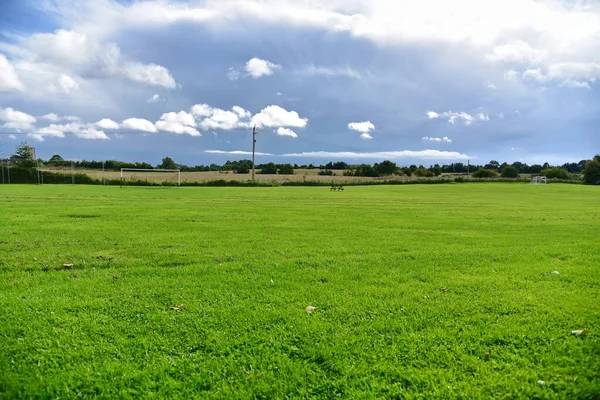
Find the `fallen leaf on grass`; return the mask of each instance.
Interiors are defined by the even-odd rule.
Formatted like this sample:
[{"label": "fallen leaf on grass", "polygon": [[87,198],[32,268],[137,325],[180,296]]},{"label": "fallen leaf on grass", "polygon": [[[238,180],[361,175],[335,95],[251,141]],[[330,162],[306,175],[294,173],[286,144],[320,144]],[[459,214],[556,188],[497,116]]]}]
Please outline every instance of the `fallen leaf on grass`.
[{"label": "fallen leaf on grass", "polygon": [[576,336],[585,336],[588,331],[587,327],[586,329],[578,330],[573,330],[571,333]]},{"label": "fallen leaf on grass", "polygon": [[557,258],[554,258],[555,261],[560,262],[561,262],[561,259]]},{"label": "fallen leaf on grass", "polygon": [[559,275],[559,271],[555,271],[557,270],[553,271],[552,270],[552,274]]},{"label": "fallen leaf on grass", "polygon": [[427,300],[431,298],[430,297],[426,295],[423,297],[423,298]]},{"label": "fallen leaf on grass", "polygon": [[311,306],[310,305],[306,307],[306,312],[308,313],[312,313],[316,308],[317,307]]},{"label": "fallen leaf on grass", "polygon": [[113,275],[112,278],[115,280],[119,280],[120,278],[116,276]]},{"label": "fallen leaf on grass", "polygon": [[447,288],[443,287],[444,288],[440,288],[441,293],[442,292],[446,292],[447,290]]},{"label": "fallen leaf on grass", "polygon": [[180,304],[182,305],[170,307],[170,310],[178,311],[184,307],[184,304]]}]

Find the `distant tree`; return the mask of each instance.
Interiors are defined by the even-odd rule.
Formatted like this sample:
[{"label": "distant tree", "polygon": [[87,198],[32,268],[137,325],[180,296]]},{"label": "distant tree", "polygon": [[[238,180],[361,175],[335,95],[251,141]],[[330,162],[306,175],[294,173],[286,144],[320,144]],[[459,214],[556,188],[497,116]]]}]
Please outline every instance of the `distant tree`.
[{"label": "distant tree", "polygon": [[177,169],[178,167],[177,163],[175,163],[175,161],[169,157],[166,157],[162,159],[162,163],[157,166],[157,168],[162,169]]},{"label": "distant tree", "polygon": [[398,171],[398,169],[397,165],[393,162],[389,160],[386,160],[378,164],[375,164],[374,168],[378,174],[378,175],[383,176],[388,175],[392,175]]},{"label": "distant tree", "polygon": [[539,174],[543,168],[542,166],[538,164],[534,164],[529,167],[529,171],[527,172],[534,174]]},{"label": "distant tree", "polygon": [[433,177],[434,175],[434,173],[433,172],[422,167],[420,167],[413,171],[413,175],[420,177]]},{"label": "distant tree", "polygon": [[517,178],[519,175],[519,170],[516,168],[512,166],[505,166],[502,171],[501,176],[505,178]]},{"label": "distant tree", "polygon": [[236,173],[241,174],[246,174],[250,172],[250,170],[247,166],[243,165],[241,166],[240,166],[236,169]]},{"label": "distant tree", "polygon": [[294,169],[292,165],[290,164],[284,164],[280,166],[279,171],[278,171],[280,175],[294,175]]},{"label": "distant tree", "polygon": [[494,170],[481,168],[472,174],[473,177],[478,178],[493,178],[498,176],[498,174],[496,170]]},{"label": "distant tree", "polygon": [[440,165],[439,164],[435,164],[430,170],[435,176],[438,176],[442,174],[442,169]]},{"label": "distant tree", "polygon": [[484,166],[484,169],[491,169],[498,170],[500,163],[499,162],[495,160],[491,160],[489,163]]},{"label": "distant tree", "polygon": [[15,159],[18,165],[23,168],[32,168],[36,166],[36,161],[34,158],[34,149],[29,145],[25,142],[21,142],[16,148],[12,158]]},{"label": "distant tree", "polygon": [[263,174],[277,174],[277,166],[272,162],[269,163],[264,165],[261,170],[260,173]]},{"label": "distant tree", "polygon": [[411,176],[413,171],[409,168],[407,167],[403,167],[405,168],[401,168],[403,169],[401,170],[403,174],[407,176]]},{"label": "distant tree", "polygon": [[594,157],[594,159],[586,162],[583,172],[584,178],[584,183],[588,185],[600,185],[600,153]]},{"label": "distant tree", "polygon": [[61,162],[65,160],[60,156],[61,155],[56,154],[49,159],[49,162]]},{"label": "distant tree", "polygon": [[547,168],[549,169],[544,169],[541,171],[541,175],[543,175],[550,179],[554,178],[555,179],[561,179],[566,180],[571,179],[571,177],[569,173],[566,169],[560,168]]}]

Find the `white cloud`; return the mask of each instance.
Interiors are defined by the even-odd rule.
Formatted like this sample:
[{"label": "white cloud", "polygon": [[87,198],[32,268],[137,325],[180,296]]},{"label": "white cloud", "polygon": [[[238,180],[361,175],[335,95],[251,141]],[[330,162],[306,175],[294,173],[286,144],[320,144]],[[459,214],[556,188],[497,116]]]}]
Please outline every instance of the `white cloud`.
[{"label": "white cloud", "polygon": [[36,118],[30,115],[20,111],[15,110],[9,107],[5,108],[0,107],[0,121],[4,121],[2,127],[7,128],[27,130],[31,130],[36,122]]},{"label": "white cloud", "polygon": [[339,76],[356,79],[361,79],[362,75],[356,70],[349,67],[341,68],[322,67],[318,67],[313,65],[309,65],[296,71],[296,73],[300,75],[311,76],[326,76],[330,77],[335,76]]},{"label": "white cloud", "polygon": [[504,79],[509,81],[514,80],[518,78],[518,72],[512,69],[509,70],[504,73]]},{"label": "white cloud", "polygon": [[228,70],[227,76],[229,80],[233,81],[237,80],[241,78],[241,74],[239,70],[237,68],[231,67]]},{"label": "white cloud", "polygon": [[475,116],[465,112],[455,112],[449,111],[441,113],[430,111],[427,114],[430,119],[443,118],[448,118],[448,123],[455,124],[461,120],[465,125],[471,125],[475,120],[484,121],[489,121],[490,119],[488,115],[482,112],[479,113]]},{"label": "white cloud", "polygon": [[59,116],[58,114],[54,113],[49,113],[40,117],[40,118],[53,122],[57,122],[62,120],[71,121],[79,121],[80,119],[79,117],[73,116]]},{"label": "white cloud", "polygon": [[260,113],[254,115],[251,120],[251,124],[260,127],[291,127],[304,128],[308,122],[308,118],[301,118],[296,111],[288,111],[285,109],[276,105],[271,105],[262,109]]},{"label": "white cloud", "polygon": [[9,134],[11,135],[8,135],[8,139],[15,140],[17,139],[17,136],[13,134]]},{"label": "white cloud", "polygon": [[[240,150],[232,151],[212,150],[205,150],[206,153],[217,154],[239,155],[252,155],[252,152],[246,151],[238,151]],[[255,152],[255,155],[264,156],[272,156],[275,154],[269,153]]]},{"label": "white cloud", "polygon": [[283,154],[283,156],[290,157],[303,157],[349,159],[403,159],[407,158],[416,159],[447,160],[466,160],[472,158],[468,155],[456,152],[433,150],[427,150],[415,151],[406,150],[402,151],[367,152],[331,152],[321,151]]},{"label": "white cloud", "polygon": [[176,88],[177,84],[175,80],[167,68],[159,65],[153,64],[127,63],[123,66],[122,71],[123,75],[136,82],[159,86],[172,89]]},{"label": "white cloud", "polygon": [[503,113],[500,113],[496,114],[496,116],[497,118],[502,120],[502,119],[506,118],[505,117]]},{"label": "white cloud", "polygon": [[374,123],[373,125],[370,121],[366,121],[364,122],[352,122],[348,124],[348,129],[363,133],[363,134],[368,133],[372,130],[376,129],[375,128]]},{"label": "white cloud", "polygon": [[97,127],[103,129],[112,129],[110,130],[119,129],[120,125],[116,122],[110,119],[106,118],[105,118],[93,124]]},{"label": "white cloud", "polygon": [[175,123],[187,126],[196,127],[196,122],[194,116],[184,111],[177,112],[179,113],[173,112],[165,113],[161,115],[160,120],[167,122]]},{"label": "white cloud", "polygon": [[273,132],[275,132],[280,136],[287,136],[295,138],[299,137],[298,136],[294,131],[288,128],[279,127],[278,129]]},{"label": "white cloud", "polygon": [[255,79],[259,78],[263,76],[269,76],[273,74],[277,70],[281,68],[281,65],[275,64],[268,61],[264,60],[254,57],[247,62],[245,66],[245,70]]},{"label": "white cloud", "polygon": [[241,107],[237,106],[233,106],[232,109],[232,111],[236,113],[240,119],[246,119],[250,118],[252,114],[248,111]]},{"label": "white cloud", "polygon": [[282,93],[281,92],[277,92],[276,95],[278,96],[282,96]]},{"label": "white cloud", "polygon": [[193,136],[202,136],[200,132],[196,129],[190,126],[179,123],[179,122],[163,120],[158,120],[155,125],[159,130],[173,133],[178,134],[187,134]]},{"label": "white cloud", "polygon": [[486,87],[490,89],[495,90],[497,89],[496,85],[492,82],[488,81],[487,83],[486,81]]},{"label": "white cloud", "polygon": [[149,121],[144,119],[134,118],[130,118],[122,121],[122,127],[128,129],[143,131],[148,132],[157,132],[157,130],[153,123]]},{"label": "white cloud", "polygon": [[362,133],[360,136],[361,139],[369,140],[374,138],[368,133]]},{"label": "white cloud", "polygon": [[206,104],[197,104],[193,106],[192,106],[190,111],[194,116],[199,117],[207,117],[211,115],[212,115],[212,107]]},{"label": "white cloud", "polygon": [[150,103],[157,103],[163,101],[163,100],[158,94],[154,94],[145,102]]},{"label": "white cloud", "polygon": [[534,69],[529,69],[525,71],[522,75],[523,79],[528,79],[535,80],[539,82],[544,82],[548,80],[548,76],[547,78],[542,72],[541,68],[538,68]]},{"label": "white cloud", "polygon": [[59,85],[63,92],[67,94],[74,90],[79,90],[79,85],[74,79],[69,76],[65,74],[60,74],[59,79]]},{"label": "white cloud", "polygon": [[517,147],[513,147],[512,146],[511,151],[518,151],[522,150],[521,148]]},{"label": "white cloud", "polygon": [[451,143],[451,139],[447,137],[440,138],[432,137],[427,137],[427,136],[422,138],[423,141],[429,141],[441,143]]},{"label": "white cloud", "polygon": [[0,53],[0,91],[14,91],[12,90],[20,91],[24,91],[24,85],[20,80],[15,69],[14,65],[8,60],[4,54]]},{"label": "white cloud", "polygon": [[571,88],[582,88],[591,89],[590,84],[587,82],[578,81],[570,78],[567,78],[561,85],[561,86],[565,86]]},{"label": "white cloud", "polygon": [[70,133],[79,138],[84,139],[95,140],[99,139],[104,140],[109,140],[109,137],[102,131],[96,129],[90,124],[84,124],[78,122],[63,124],[52,124],[46,127],[40,128],[35,130],[27,135],[37,140],[42,141],[47,137],[56,137],[61,138],[65,137],[65,133]]},{"label": "white cloud", "polygon": [[202,120],[199,124],[200,127],[205,130],[215,129],[228,130],[239,128],[247,126],[248,122],[241,122],[239,114],[233,111],[229,111],[216,108],[212,108],[210,116]]}]

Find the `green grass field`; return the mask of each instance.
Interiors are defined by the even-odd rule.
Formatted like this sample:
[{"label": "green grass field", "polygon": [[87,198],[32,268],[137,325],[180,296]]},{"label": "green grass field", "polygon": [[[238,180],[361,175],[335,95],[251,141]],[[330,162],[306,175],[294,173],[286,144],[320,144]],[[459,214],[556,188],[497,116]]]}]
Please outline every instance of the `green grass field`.
[{"label": "green grass field", "polygon": [[[332,192],[327,188],[162,188],[0,185],[0,398],[185,398],[228,399],[497,398],[600,399],[600,188],[584,185],[466,184],[348,187],[344,192]],[[73,264],[72,269],[59,269],[64,263]],[[582,336],[571,332],[588,328]],[[169,309],[184,304],[179,311]]]}]

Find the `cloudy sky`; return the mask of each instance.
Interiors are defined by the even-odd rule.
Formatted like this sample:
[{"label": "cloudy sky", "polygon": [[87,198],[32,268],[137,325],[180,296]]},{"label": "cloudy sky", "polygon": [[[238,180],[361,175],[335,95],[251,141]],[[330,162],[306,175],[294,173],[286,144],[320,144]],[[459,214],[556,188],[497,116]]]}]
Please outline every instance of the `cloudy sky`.
[{"label": "cloudy sky", "polygon": [[461,162],[485,163],[489,160],[560,163],[588,159],[600,151],[600,2],[595,0],[321,0],[145,0],[0,0],[0,151],[10,153],[19,142],[26,139],[43,159],[57,153],[69,159],[117,159],[157,163],[167,155],[182,163],[193,165],[245,158],[252,147],[252,126],[258,126],[257,161],[304,163],[336,161],[369,162],[391,159],[402,165]]}]

